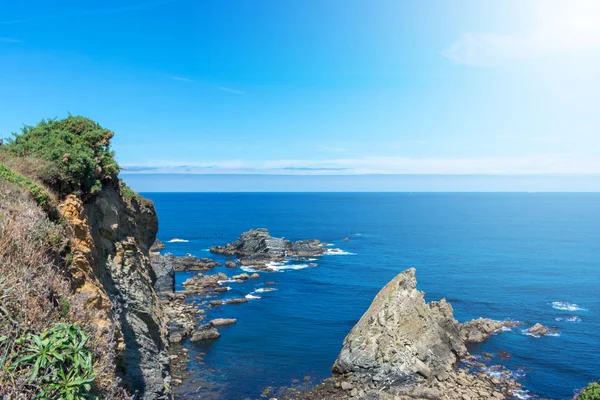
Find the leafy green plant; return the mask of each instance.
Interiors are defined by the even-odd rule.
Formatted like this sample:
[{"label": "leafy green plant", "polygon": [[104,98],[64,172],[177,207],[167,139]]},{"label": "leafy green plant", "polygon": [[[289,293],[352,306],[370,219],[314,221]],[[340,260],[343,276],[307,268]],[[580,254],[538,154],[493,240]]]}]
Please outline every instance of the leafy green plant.
[{"label": "leafy green plant", "polygon": [[600,383],[591,383],[577,396],[577,400],[600,400]]},{"label": "leafy green plant", "polygon": [[29,334],[26,338],[19,341],[19,353],[24,354],[13,363],[12,369],[23,372],[26,376],[29,384],[37,386],[42,391],[38,395],[39,399],[54,398],[78,400],[90,398],[91,385],[95,378],[93,366],[92,353],[85,347],[89,339],[78,325],[57,323],[50,329],[39,335]]}]

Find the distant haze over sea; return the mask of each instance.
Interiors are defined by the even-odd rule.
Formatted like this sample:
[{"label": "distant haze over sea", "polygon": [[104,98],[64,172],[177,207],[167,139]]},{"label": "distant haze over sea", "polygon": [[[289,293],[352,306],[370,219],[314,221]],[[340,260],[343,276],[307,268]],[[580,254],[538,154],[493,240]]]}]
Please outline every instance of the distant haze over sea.
[{"label": "distant haze over sea", "polygon": [[134,190],[142,192],[600,192],[600,175],[275,175],[243,174],[148,174],[122,173],[121,176]]}]

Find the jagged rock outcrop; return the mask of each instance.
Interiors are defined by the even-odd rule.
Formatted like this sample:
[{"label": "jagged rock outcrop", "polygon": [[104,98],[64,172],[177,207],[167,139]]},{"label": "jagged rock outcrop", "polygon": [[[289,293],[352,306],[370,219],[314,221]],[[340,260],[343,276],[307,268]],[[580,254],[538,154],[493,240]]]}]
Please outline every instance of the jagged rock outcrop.
[{"label": "jagged rock outcrop", "polygon": [[154,242],[159,222],[152,204],[136,197],[128,199],[122,195],[117,182],[109,182],[96,196],[92,197],[84,204],[77,197],[69,196],[60,209],[75,231],[75,237],[84,237],[75,245],[80,248],[74,256],[79,265],[86,260],[95,277],[84,279],[80,290],[91,292],[90,299],[100,311],[105,307],[105,297],[94,294],[91,288],[99,282],[98,291],[109,298],[110,315],[105,322],[119,328],[119,338],[117,342],[117,375],[121,376],[126,387],[132,391],[138,391],[138,396],[144,400],[171,399],[170,388],[169,362],[166,351],[167,342],[165,320],[160,302],[154,288],[156,277],[148,256],[149,249]]},{"label": "jagged rock outcrop", "polygon": [[452,306],[444,300],[437,302],[425,303],[424,294],[416,289],[415,269],[410,269],[401,273],[384,287],[375,298],[367,311],[344,340],[343,348],[333,366],[333,374],[350,375],[352,379],[363,383],[372,381],[389,385],[411,384],[432,377],[441,378],[449,372],[461,356],[467,353],[465,346],[461,339],[458,321],[454,319]]},{"label": "jagged rock outcrop", "polygon": [[167,296],[174,292],[175,278],[175,273],[172,259],[168,257],[157,254],[151,254],[151,264],[155,274],[156,280],[154,284],[154,288],[157,294],[162,297]]},{"label": "jagged rock outcrop", "polygon": [[208,324],[204,324],[195,329],[190,340],[191,342],[195,342],[213,339],[220,337],[220,333],[212,325]]},{"label": "jagged rock outcrop", "polygon": [[182,284],[184,288],[184,293],[189,294],[193,293],[196,294],[203,294],[208,292],[209,290],[214,289],[219,287],[219,282],[222,281],[228,280],[228,276],[220,272],[213,275],[209,275],[199,274],[193,277],[188,279]]},{"label": "jagged rock outcrop", "polygon": [[[416,289],[415,269],[409,269],[399,274],[379,292],[366,312],[344,340],[343,347],[332,369],[334,375],[322,384],[301,394],[300,398],[308,400],[340,400],[345,399],[400,400],[419,399],[448,400],[503,399],[514,396],[514,392],[521,387],[511,376],[510,371],[496,369],[497,373],[493,376],[482,373],[470,373],[468,368],[476,367],[473,357],[468,354],[461,336],[460,324],[454,319],[452,306],[444,300],[425,303],[424,294]],[[467,368],[458,368],[458,361],[464,362]]]},{"label": "jagged rock outcrop", "polygon": [[166,246],[165,245],[160,239],[155,239],[154,243],[152,245],[149,250],[151,252],[158,252],[161,250],[165,249]]},{"label": "jagged rock outcrop", "polygon": [[175,256],[169,252],[163,256],[156,254],[152,255],[153,259],[161,259],[165,262],[170,262],[174,271],[198,271],[205,272],[213,269],[218,266],[221,266],[222,264],[211,259],[207,258],[198,258],[189,254],[182,256]]},{"label": "jagged rock outcrop", "polygon": [[501,331],[505,328],[511,328],[520,324],[518,321],[498,321],[487,318],[479,318],[460,324],[460,332],[463,342],[468,343],[481,343],[488,339],[492,335]]},{"label": "jagged rock outcrop", "polygon": [[214,246],[210,248],[211,252],[228,256],[238,256],[240,265],[250,265],[258,267],[264,267],[271,262],[280,262],[284,260],[286,256],[299,257],[318,256],[324,253],[323,245],[320,241],[315,239],[292,242],[283,238],[277,238],[270,236],[268,230],[263,228],[258,228],[242,233],[236,241],[222,246]]}]

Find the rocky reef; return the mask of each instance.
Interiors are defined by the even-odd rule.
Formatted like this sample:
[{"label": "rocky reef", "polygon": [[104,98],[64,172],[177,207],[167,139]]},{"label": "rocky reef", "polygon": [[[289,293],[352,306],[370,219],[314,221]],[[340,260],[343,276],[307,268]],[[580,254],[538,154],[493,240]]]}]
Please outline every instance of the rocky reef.
[{"label": "rocky reef", "polygon": [[241,265],[250,265],[257,269],[269,269],[268,264],[272,262],[281,262],[285,260],[285,257],[305,257],[318,256],[324,254],[323,244],[321,241],[314,239],[292,242],[283,238],[277,238],[270,236],[269,231],[263,228],[259,228],[250,230],[241,234],[239,238],[235,241],[222,246],[214,246],[210,248],[211,252],[228,256],[237,256]]}]

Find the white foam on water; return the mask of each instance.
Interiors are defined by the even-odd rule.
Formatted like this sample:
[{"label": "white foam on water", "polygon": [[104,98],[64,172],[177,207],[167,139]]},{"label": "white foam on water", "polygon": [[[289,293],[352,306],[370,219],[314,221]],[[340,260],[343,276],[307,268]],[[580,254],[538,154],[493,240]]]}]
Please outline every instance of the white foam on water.
[{"label": "white foam on water", "polygon": [[325,255],[356,255],[356,253],[353,253],[342,250],[338,248],[333,248],[335,249],[327,249],[324,254]]},{"label": "white foam on water", "polygon": [[525,400],[532,399],[532,397],[529,393],[528,391],[524,390],[513,390],[515,391],[511,391],[512,395],[516,398],[518,399]]},{"label": "white foam on water", "polygon": [[260,288],[253,291],[256,293],[263,293],[268,292],[275,291],[278,289],[272,288]]},{"label": "white foam on water", "polygon": [[252,272],[250,273],[261,272],[253,267],[255,266],[240,266],[241,269],[246,272]]},{"label": "white foam on water", "polygon": [[285,270],[299,270],[311,267],[314,267],[318,265],[316,264],[298,264],[278,263],[271,263],[267,264],[269,271],[281,272]]},{"label": "white foam on water", "polygon": [[559,317],[555,318],[555,320],[561,322],[561,321],[570,322],[575,322],[577,323],[582,321],[581,318],[580,318],[576,316],[570,316],[568,317]]},{"label": "white foam on water", "polygon": [[261,298],[260,296],[256,296],[251,294],[248,294],[244,297],[247,298],[249,300],[259,299]]},{"label": "white foam on water", "polygon": [[562,335],[558,332],[556,332],[548,333],[544,335],[538,335],[528,332],[528,330],[527,329],[523,329],[521,332],[522,334],[536,338],[539,338],[543,336],[559,337]]},{"label": "white foam on water", "polygon": [[224,283],[229,283],[238,282],[237,280],[229,279],[225,280],[220,280],[219,279],[218,284],[221,285]]},{"label": "white foam on water", "polygon": [[176,238],[174,238],[170,240],[169,239],[168,243],[187,243],[190,241],[188,240]]},{"label": "white foam on water", "polygon": [[563,311],[585,311],[587,310],[583,308],[576,304],[567,302],[562,302],[554,301],[556,302],[552,302],[552,307],[555,309]]}]

